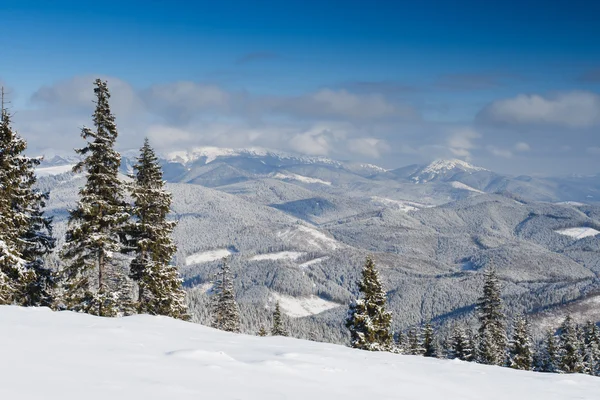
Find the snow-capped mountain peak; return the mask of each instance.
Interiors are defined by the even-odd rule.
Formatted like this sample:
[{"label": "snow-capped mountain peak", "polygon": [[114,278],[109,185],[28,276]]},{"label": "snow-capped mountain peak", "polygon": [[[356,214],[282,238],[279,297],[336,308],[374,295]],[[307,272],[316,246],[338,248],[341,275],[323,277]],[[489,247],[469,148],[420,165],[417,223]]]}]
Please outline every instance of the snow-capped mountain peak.
[{"label": "snow-capped mountain peak", "polygon": [[431,181],[440,178],[447,178],[457,173],[471,173],[483,171],[487,171],[486,169],[472,165],[465,161],[457,159],[440,159],[433,162],[422,168],[412,175],[411,178],[415,183],[421,183]]}]

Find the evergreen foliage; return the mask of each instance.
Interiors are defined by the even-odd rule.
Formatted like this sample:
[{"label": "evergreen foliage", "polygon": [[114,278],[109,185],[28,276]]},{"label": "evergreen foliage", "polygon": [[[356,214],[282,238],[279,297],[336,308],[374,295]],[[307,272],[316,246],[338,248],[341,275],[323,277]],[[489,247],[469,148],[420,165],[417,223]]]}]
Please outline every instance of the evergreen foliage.
[{"label": "evergreen foliage", "polygon": [[541,371],[546,372],[556,373],[560,372],[560,350],[559,345],[554,334],[551,330],[548,330],[545,335],[545,337],[542,349],[542,353],[540,359],[541,364],[539,368]]},{"label": "evergreen foliage", "polygon": [[367,257],[362,273],[362,280],[358,282],[360,292],[363,296],[357,300],[350,307],[346,325],[350,331],[352,347],[372,351],[389,351],[392,347],[391,318],[391,313],[386,310],[386,294],[381,285],[378,272],[371,257]]},{"label": "evergreen foliage", "polygon": [[468,335],[463,328],[459,327],[455,327],[452,332],[449,343],[450,348],[448,352],[448,358],[455,359],[459,359],[465,361],[474,361],[474,349]]},{"label": "evergreen foliage", "polygon": [[288,331],[284,328],[283,316],[281,311],[279,302],[277,302],[273,314],[273,325],[271,333],[274,336],[289,336]]},{"label": "evergreen foliage", "polygon": [[232,277],[227,259],[223,259],[221,266],[221,270],[218,275],[218,279],[214,286],[214,291],[212,307],[212,327],[226,331],[233,332],[240,332],[240,317],[238,304],[236,303]]},{"label": "evergreen foliage", "polygon": [[128,229],[130,247],[134,249],[135,255],[130,265],[130,276],[138,285],[137,309],[139,313],[146,313],[154,315],[164,315],[182,319],[188,319],[185,301],[185,293],[176,267],[170,263],[177,249],[171,238],[175,223],[167,220],[171,205],[171,194],[165,191],[162,170],[154,151],[146,138],[136,163],[133,167],[135,172],[134,181],[131,187],[131,194],[134,202],[132,210],[133,220]]},{"label": "evergreen foliage", "polygon": [[560,368],[563,373],[580,373],[584,371],[584,366],[581,353],[582,344],[580,340],[577,327],[570,315],[567,315],[560,328],[560,351],[561,355],[560,362]]},{"label": "evergreen foliage", "polygon": [[485,272],[485,280],[483,290],[483,295],[477,300],[477,307],[480,325],[479,332],[479,336],[478,361],[485,364],[496,365],[504,365],[506,358],[507,340],[500,285],[498,278],[494,269],[490,269]]},{"label": "evergreen foliage", "polygon": [[73,172],[86,172],[86,184],[79,192],[80,198],[75,209],[70,211],[69,226],[62,254],[65,265],[62,271],[64,280],[65,302],[68,309],[104,316],[112,316],[129,312],[127,305],[130,301],[130,293],[125,292],[128,285],[122,285],[124,272],[116,257],[123,249],[123,240],[125,225],[129,218],[129,210],[123,199],[123,185],[118,176],[121,159],[120,155],[114,148],[118,133],[114,118],[110,110],[109,103],[110,94],[106,82],[97,79],[95,83],[96,107],[93,117],[95,131],[86,127],[82,128],[81,137],[88,142],[86,146],[75,151],[84,159],[73,167]]},{"label": "evergreen foliage", "polygon": [[50,269],[46,268],[44,258],[55,247],[55,241],[52,237],[51,219],[45,217],[43,210],[48,195],[34,188],[36,181],[35,168],[41,160],[27,157],[24,153],[28,144],[12,129],[11,118],[6,109],[2,107],[0,114],[0,304],[16,303],[27,306],[48,306],[52,304],[54,283],[53,275]]},{"label": "evergreen foliage", "polygon": [[264,326],[261,326],[258,332],[258,336],[264,337],[268,335],[268,333]]},{"label": "evergreen foliage", "polygon": [[415,328],[411,328],[408,332],[407,336],[408,342],[407,354],[414,355],[424,355],[425,350],[422,346],[422,344],[419,330]]},{"label": "evergreen foliage", "polygon": [[429,321],[423,328],[421,336],[423,338],[421,346],[424,350],[423,355],[426,357],[438,357],[438,352],[435,337],[435,333],[433,327]]},{"label": "evergreen foliage", "polygon": [[584,372],[591,375],[600,376],[600,331],[595,323],[588,321],[583,328],[584,360]]},{"label": "evergreen foliage", "polygon": [[514,319],[513,330],[513,336],[510,344],[509,353],[509,367],[522,370],[531,370],[533,366],[533,348],[528,321],[526,319],[523,315],[519,315]]}]

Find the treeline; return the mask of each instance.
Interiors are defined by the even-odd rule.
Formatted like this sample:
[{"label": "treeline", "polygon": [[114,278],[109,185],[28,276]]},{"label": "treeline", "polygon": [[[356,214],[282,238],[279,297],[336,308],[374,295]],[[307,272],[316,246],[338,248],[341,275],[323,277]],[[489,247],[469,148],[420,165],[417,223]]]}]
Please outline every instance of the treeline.
[{"label": "treeline", "polygon": [[[44,216],[44,207],[49,195],[35,188],[36,181],[35,168],[41,160],[25,156],[26,143],[12,128],[10,115],[3,105],[1,110],[0,139],[0,304],[14,304],[26,306],[42,306],[88,313],[101,316],[114,316],[144,313],[188,319],[182,282],[175,266],[170,263],[177,249],[170,238],[175,224],[167,219],[171,203],[171,195],[165,191],[161,167],[147,139],[143,144],[130,182],[126,183],[119,178],[121,155],[114,149],[118,132],[109,104],[110,95],[106,82],[97,79],[95,83],[96,108],[93,117],[94,129],[84,127],[80,134],[87,144],[76,151],[82,158],[72,171],[85,173],[86,182],[79,192],[79,201],[69,213],[69,223],[64,245],[60,252],[60,266],[56,271],[46,266],[45,257],[55,250],[56,241],[52,234],[52,219]],[[131,202],[124,201],[127,194],[132,198]]]},{"label": "treeline", "polygon": [[419,329],[413,329],[393,335],[391,328],[391,313],[386,310],[386,294],[382,287],[377,270],[372,259],[367,258],[359,285],[360,297],[350,307],[346,324],[351,333],[351,345],[355,348],[374,351],[387,351],[396,353],[441,358],[457,359],[491,365],[503,366],[523,370],[560,373],[584,373],[600,377],[600,331],[595,323],[589,321],[583,326],[576,325],[571,316],[567,316],[559,329],[557,334],[553,331],[547,331],[544,341],[534,344],[527,319],[522,314],[513,318],[510,339],[507,330],[507,323],[502,300],[500,283],[493,268],[485,271],[485,279],[482,296],[478,299],[476,307],[480,326],[476,332],[462,326],[455,326],[450,335],[443,338],[439,338],[430,322]]}]

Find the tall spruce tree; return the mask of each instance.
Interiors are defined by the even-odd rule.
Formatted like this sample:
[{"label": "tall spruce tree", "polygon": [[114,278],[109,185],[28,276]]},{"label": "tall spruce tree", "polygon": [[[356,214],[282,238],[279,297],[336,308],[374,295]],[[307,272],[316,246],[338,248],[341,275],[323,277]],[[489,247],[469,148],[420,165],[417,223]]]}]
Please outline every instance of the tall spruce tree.
[{"label": "tall spruce tree", "polygon": [[424,350],[423,355],[426,357],[438,357],[438,350],[436,345],[435,334],[432,324],[428,321],[423,327],[421,335],[423,339],[421,346]]},{"label": "tall spruce tree", "polygon": [[547,372],[554,373],[560,372],[560,350],[559,345],[554,334],[551,330],[545,332],[545,337],[541,352],[540,359],[540,363],[539,370],[543,372]]},{"label": "tall spruce tree", "polygon": [[347,319],[346,324],[351,334],[351,341],[352,347],[372,351],[390,351],[392,348],[391,317],[391,313],[386,310],[386,294],[382,287],[376,267],[371,257],[367,257],[365,264],[362,271],[362,279],[358,282],[359,290],[362,296],[353,303],[350,307]]},{"label": "tall spruce tree", "polygon": [[289,335],[284,325],[283,317],[280,306],[280,302],[277,302],[273,314],[273,324],[271,332],[272,336],[287,336]]},{"label": "tall spruce tree", "polygon": [[11,127],[11,117],[3,106],[0,110],[0,283],[0,304],[16,303],[27,306],[48,306],[52,304],[52,290],[54,286],[53,273],[45,266],[44,257],[54,248],[55,242],[52,236],[51,219],[44,217],[43,209],[47,195],[34,188],[36,181],[35,168],[41,160],[24,155],[27,144]]},{"label": "tall spruce tree", "polygon": [[214,288],[214,293],[212,303],[212,327],[222,330],[232,332],[240,332],[240,324],[241,324],[238,304],[235,299],[233,280],[231,274],[229,265],[226,258],[224,258]]},{"label": "tall spruce tree", "polygon": [[118,176],[121,159],[120,155],[114,148],[118,134],[114,117],[110,110],[109,103],[110,94],[106,82],[99,79],[95,81],[96,108],[93,117],[95,130],[86,127],[82,128],[81,137],[88,142],[85,147],[75,150],[84,159],[73,167],[73,172],[86,172],[86,184],[79,192],[80,198],[75,209],[70,211],[69,226],[62,254],[65,265],[63,271],[66,306],[72,310],[85,312],[102,316],[115,316],[126,310],[126,305],[131,302],[130,293],[123,293],[124,271],[116,256],[123,250],[123,239],[125,226],[129,218],[129,210],[123,199],[123,185]]},{"label": "tall spruce tree", "polygon": [[583,329],[583,334],[584,356],[583,360],[584,364],[584,372],[591,375],[600,376],[600,331],[595,323],[587,321]]},{"label": "tall spruce tree", "polygon": [[478,361],[484,364],[497,365],[504,365],[506,360],[506,351],[508,339],[506,334],[505,319],[501,297],[500,283],[494,269],[490,268],[485,273],[484,280],[483,295],[478,299],[477,306],[480,324],[479,335]]},{"label": "tall spruce tree", "polygon": [[468,335],[464,329],[458,326],[453,329],[449,342],[448,358],[453,359],[459,359],[465,361],[473,361],[475,349],[473,347]]},{"label": "tall spruce tree", "polygon": [[509,367],[522,370],[531,370],[533,367],[533,346],[528,322],[522,314],[515,317],[513,325],[513,335],[509,349]]},{"label": "tall spruce tree", "polygon": [[407,334],[408,344],[407,354],[414,355],[423,355],[425,351],[422,345],[422,340],[420,336],[420,330],[416,328],[410,328]]},{"label": "tall spruce tree", "polygon": [[561,371],[565,373],[580,373],[584,371],[584,366],[581,351],[582,346],[579,335],[578,328],[571,316],[567,315],[560,328],[560,349],[561,353],[560,366]]},{"label": "tall spruce tree", "polygon": [[175,223],[167,220],[172,198],[171,194],[165,191],[162,170],[157,157],[148,140],[145,140],[136,163],[133,167],[135,172],[134,181],[131,186],[131,194],[134,201],[132,212],[133,219],[128,230],[129,243],[133,247],[135,255],[130,265],[130,277],[138,284],[137,312],[155,315],[164,315],[182,319],[188,319],[185,301],[185,292],[176,267],[170,263],[177,249],[171,238]]}]

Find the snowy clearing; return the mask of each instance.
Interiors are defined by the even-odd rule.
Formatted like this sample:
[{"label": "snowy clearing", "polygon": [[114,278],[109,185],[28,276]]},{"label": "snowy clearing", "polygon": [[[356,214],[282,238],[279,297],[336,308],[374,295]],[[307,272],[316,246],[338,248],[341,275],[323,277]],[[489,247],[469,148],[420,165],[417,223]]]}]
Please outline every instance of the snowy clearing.
[{"label": "snowy clearing", "polygon": [[416,203],[386,198],[376,196],[372,196],[371,199],[374,202],[382,205],[399,209],[401,211],[407,212],[409,211],[418,210],[420,205]]},{"label": "snowy clearing", "polygon": [[64,173],[71,172],[75,164],[67,164],[69,165],[64,165],[48,167],[40,167],[35,169],[35,174],[39,177],[59,175]]},{"label": "snowy clearing", "polygon": [[461,189],[470,191],[482,194],[486,192],[484,192],[480,190],[474,188],[461,182],[456,181],[452,181],[451,184],[452,187],[457,189]]},{"label": "snowy clearing", "polygon": [[277,293],[272,293],[273,298],[280,303],[281,308],[286,315],[293,318],[306,317],[306,316],[315,315],[327,310],[341,306],[340,304],[325,300],[315,295],[308,297],[296,297],[284,295]]},{"label": "snowy clearing", "polygon": [[306,268],[312,265],[318,264],[330,258],[326,256],[324,257],[322,257],[311,260],[308,261],[298,265],[301,268]]},{"label": "snowy clearing", "polygon": [[219,260],[230,255],[231,251],[227,249],[218,249],[196,253],[186,257],[185,262],[186,266],[203,263]]},{"label": "snowy clearing", "polygon": [[576,228],[571,228],[554,231],[557,233],[571,237],[577,239],[581,239],[587,237],[599,235],[600,231],[592,228],[586,227],[580,227]]},{"label": "snowy clearing", "polygon": [[289,243],[303,243],[320,250],[335,250],[342,247],[342,244],[336,240],[328,236],[324,233],[314,228],[301,225],[299,227],[287,229],[279,233],[278,236]]},{"label": "snowy clearing", "polygon": [[327,185],[331,185],[332,183],[330,182],[315,178],[308,177],[296,174],[289,173],[285,174],[281,173],[277,173],[272,177],[276,179],[287,180],[294,180],[299,181],[305,183],[313,183]]},{"label": "snowy clearing", "polygon": [[250,258],[251,261],[277,260],[281,260],[286,259],[291,260],[295,260],[304,255],[305,253],[301,252],[287,251],[272,253],[261,254],[257,255]]},{"label": "snowy clearing", "polygon": [[230,334],[199,325],[166,318],[143,315],[116,319],[64,312],[53,312],[44,308],[25,308],[2,306],[0,310],[0,341],[2,348],[0,398],[26,400],[78,400],[163,399],[276,400],[336,399],[353,400],[375,399],[432,400],[544,400],[597,399],[600,392],[600,378],[582,375],[543,374],[455,361],[361,351],[340,346],[280,337],[260,337]]}]

